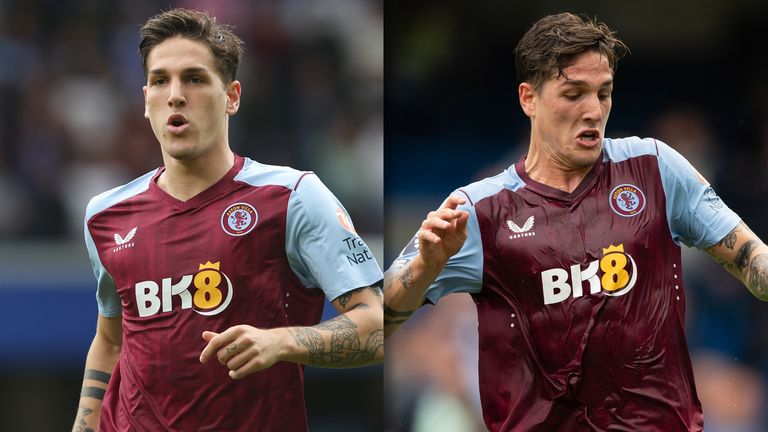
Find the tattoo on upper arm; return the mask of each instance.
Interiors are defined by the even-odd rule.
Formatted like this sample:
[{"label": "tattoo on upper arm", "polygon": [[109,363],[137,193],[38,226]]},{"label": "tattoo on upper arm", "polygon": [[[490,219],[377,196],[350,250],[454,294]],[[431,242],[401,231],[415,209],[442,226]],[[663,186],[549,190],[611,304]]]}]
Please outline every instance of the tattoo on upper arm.
[{"label": "tattoo on upper arm", "polygon": [[717,243],[717,246],[725,245],[729,249],[733,250],[737,239],[737,232],[740,231],[739,225],[730,232],[722,239]]},{"label": "tattoo on upper arm", "polygon": [[91,408],[80,406],[78,410],[78,414],[75,423],[74,427],[73,432],[94,432],[94,429],[87,426],[87,421],[83,418],[93,413],[93,411]]},{"label": "tattoo on upper arm", "polygon": [[757,255],[750,261],[749,269],[748,286],[754,294],[760,298],[765,298],[768,293],[768,253],[762,253]]},{"label": "tattoo on upper arm", "polygon": [[756,245],[754,240],[749,240],[742,245],[737,253],[735,260],[736,265],[742,270],[746,268],[749,264],[750,256]]},{"label": "tattoo on upper arm", "polygon": [[345,312],[358,308],[367,308],[371,307],[368,304],[361,302],[355,304],[348,308],[347,306],[351,299],[354,294],[361,292],[364,290],[370,290],[377,296],[381,296],[383,295],[380,288],[377,286],[369,286],[355,289],[347,292],[341,295],[336,299],[341,307]]},{"label": "tattoo on upper arm", "polygon": [[[308,349],[310,364],[327,367],[342,367],[361,366],[375,357],[378,350],[383,348],[383,330],[378,329],[369,334],[365,344],[361,343],[357,330],[357,325],[345,315],[341,315],[310,328],[299,328],[289,329],[290,333],[298,343]],[[331,332],[330,346],[326,347],[323,337],[319,330]]]}]

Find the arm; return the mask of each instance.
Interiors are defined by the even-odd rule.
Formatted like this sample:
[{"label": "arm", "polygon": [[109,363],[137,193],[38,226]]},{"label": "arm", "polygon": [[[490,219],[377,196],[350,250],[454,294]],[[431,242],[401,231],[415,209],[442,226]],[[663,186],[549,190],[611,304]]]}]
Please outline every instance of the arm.
[{"label": "arm", "polygon": [[311,327],[288,327],[269,329],[260,329],[245,325],[231,327],[220,334],[205,331],[202,338],[209,342],[201,354],[200,361],[205,362],[215,354],[221,364],[228,366],[230,378],[240,379],[254,372],[270,367],[278,361],[287,361],[322,367],[337,368],[355,367],[375,364],[383,361],[382,296],[379,287],[371,286],[350,291],[333,300],[332,304],[341,315]]},{"label": "arm", "polygon": [[742,221],[733,230],[717,243],[705,249],[718,263],[743,283],[754,296],[763,301],[768,301],[768,247]]},{"label": "arm", "polygon": [[99,420],[103,397],[112,372],[119,357],[122,345],[122,329],[120,316],[110,318],[99,315],[96,333],[87,355],[83,383],[77,415],[73,427],[73,432],[92,432],[99,429]]},{"label": "arm", "polygon": [[458,206],[465,203],[465,199],[451,195],[438,210],[429,213],[417,235],[419,243],[419,253],[409,262],[398,268],[391,267],[384,276],[384,334],[386,338],[393,333],[424,303],[426,290],[435,280],[452,256],[459,252],[467,236],[467,224],[469,212],[456,210]]}]

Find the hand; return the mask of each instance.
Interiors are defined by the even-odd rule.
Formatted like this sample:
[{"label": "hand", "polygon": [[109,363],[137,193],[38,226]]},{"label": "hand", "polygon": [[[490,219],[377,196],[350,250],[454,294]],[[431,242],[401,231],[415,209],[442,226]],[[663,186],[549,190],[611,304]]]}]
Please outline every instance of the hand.
[{"label": "hand", "polygon": [[457,196],[450,196],[441,206],[438,210],[429,213],[423,222],[417,235],[419,242],[419,252],[424,263],[430,267],[441,267],[446,264],[449,258],[457,253],[462,247],[467,236],[467,223],[470,212],[457,210],[458,206],[467,202],[464,198]]},{"label": "hand", "polygon": [[275,329],[265,330],[246,325],[234,326],[219,334],[211,331],[203,331],[202,338],[208,343],[200,355],[200,362],[204,363],[215,354],[221,364],[226,366],[230,369],[229,376],[234,379],[241,379],[254,372],[271,367],[275,363],[280,360],[284,348],[280,334]]}]

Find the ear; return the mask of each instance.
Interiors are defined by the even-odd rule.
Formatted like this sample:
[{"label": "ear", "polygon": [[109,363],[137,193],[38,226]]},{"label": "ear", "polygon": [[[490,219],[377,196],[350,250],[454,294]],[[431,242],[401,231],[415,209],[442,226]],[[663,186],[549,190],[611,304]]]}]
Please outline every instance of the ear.
[{"label": "ear", "polygon": [[228,115],[232,116],[238,112],[240,104],[241,90],[241,85],[239,81],[233,80],[227,87],[227,107],[226,111]]},{"label": "ear", "polygon": [[149,119],[148,105],[147,102],[147,86],[143,86],[143,92],[145,104],[144,118]]},{"label": "ear", "polygon": [[532,117],[535,115],[536,107],[537,95],[535,90],[532,84],[525,82],[520,83],[518,89],[519,101],[523,111],[528,117]]}]

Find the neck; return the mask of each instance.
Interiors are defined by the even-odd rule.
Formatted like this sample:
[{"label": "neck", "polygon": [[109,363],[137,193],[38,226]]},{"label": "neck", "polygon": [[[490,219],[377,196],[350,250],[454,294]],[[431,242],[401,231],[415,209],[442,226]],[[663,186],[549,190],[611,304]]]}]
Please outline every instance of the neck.
[{"label": "neck", "polygon": [[186,201],[213,185],[223,177],[234,165],[234,155],[228,147],[222,151],[216,152],[190,160],[179,160],[163,154],[165,170],[158,178],[157,183],[160,188],[173,197],[181,201]]},{"label": "neck", "polygon": [[525,171],[530,178],[542,184],[570,193],[574,191],[581,183],[591,170],[594,165],[573,167],[553,154],[550,154],[538,146],[531,142],[528,154],[524,163]]}]

